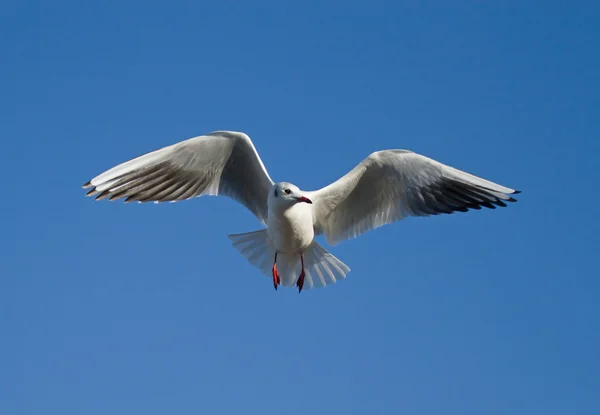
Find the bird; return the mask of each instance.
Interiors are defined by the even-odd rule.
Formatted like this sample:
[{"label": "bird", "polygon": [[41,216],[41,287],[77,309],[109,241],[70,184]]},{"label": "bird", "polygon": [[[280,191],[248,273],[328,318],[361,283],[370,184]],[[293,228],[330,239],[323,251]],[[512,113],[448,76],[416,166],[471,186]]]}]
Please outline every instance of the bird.
[{"label": "bird", "polygon": [[429,216],[487,208],[505,207],[516,200],[511,196],[520,192],[454,168],[409,150],[392,149],[373,152],[340,179],[318,190],[306,191],[289,182],[273,182],[250,137],[242,132],[221,130],[204,134],[150,152],[120,164],[98,175],[83,185],[87,196],[100,200],[123,200],[127,202],[176,202],[207,195],[227,196],[249,209],[263,225],[260,230],[228,235],[235,249],[271,280],[276,291],[279,285],[301,290],[324,287],[346,278],[351,269],[319,244],[314,238],[322,234],[331,247],[379,227],[410,217]]}]

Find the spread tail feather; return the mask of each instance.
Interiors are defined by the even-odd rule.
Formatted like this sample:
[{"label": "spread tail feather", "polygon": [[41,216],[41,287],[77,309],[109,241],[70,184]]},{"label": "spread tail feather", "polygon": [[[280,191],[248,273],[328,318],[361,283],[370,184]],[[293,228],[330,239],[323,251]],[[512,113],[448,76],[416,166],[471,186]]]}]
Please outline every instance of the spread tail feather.
[{"label": "spread tail feather", "polygon": [[[345,278],[350,268],[326,250],[314,240],[310,247],[304,251],[305,280],[303,289],[320,288]],[[252,232],[228,235],[233,245],[250,263],[256,267],[266,276],[272,277],[272,268],[276,250],[268,237],[267,230],[260,230]],[[277,266],[282,285],[289,287],[294,286],[301,272],[301,265],[300,254],[277,253]]]}]

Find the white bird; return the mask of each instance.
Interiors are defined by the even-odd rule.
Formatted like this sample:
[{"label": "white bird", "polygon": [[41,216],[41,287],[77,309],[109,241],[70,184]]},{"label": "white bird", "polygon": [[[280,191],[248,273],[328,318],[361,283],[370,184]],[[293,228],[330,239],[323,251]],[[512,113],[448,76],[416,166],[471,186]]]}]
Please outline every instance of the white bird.
[{"label": "white bird", "polygon": [[281,284],[287,287],[297,286],[299,290],[326,286],[344,278],[351,269],[315,241],[315,235],[323,234],[331,245],[409,216],[429,216],[473,209],[503,207],[516,200],[509,195],[519,192],[461,171],[407,150],[386,150],[374,152],[339,180],[317,191],[303,191],[289,182],[273,183],[249,136],[241,132],[215,131],[146,154],[116,166],[94,178],[82,187],[91,189],[86,196],[112,200],[125,198],[125,202],[173,202],[205,195],[225,195],[241,203],[267,227],[253,232],[229,235],[234,247],[251,263],[272,279],[275,289]]}]

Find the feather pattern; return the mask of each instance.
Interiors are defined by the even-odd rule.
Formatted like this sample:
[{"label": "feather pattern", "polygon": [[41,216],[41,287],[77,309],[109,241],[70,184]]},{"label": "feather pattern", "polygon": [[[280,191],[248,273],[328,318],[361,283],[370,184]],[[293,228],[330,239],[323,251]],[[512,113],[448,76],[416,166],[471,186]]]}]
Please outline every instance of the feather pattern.
[{"label": "feather pattern", "polygon": [[[345,278],[350,271],[349,267],[326,250],[315,241],[303,252],[306,276],[303,289],[321,288],[334,283]],[[229,235],[233,246],[247,259],[249,263],[256,267],[265,275],[271,277],[273,264],[276,250],[269,238],[266,229],[247,233]],[[301,271],[300,253],[277,253],[277,264],[282,286],[293,287],[296,282]]]},{"label": "feather pattern", "polygon": [[368,231],[410,216],[425,216],[463,212],[473,209],[505,207],[507,202],[516,201],[510,195],[519,192],[445,165],[429,158],[406,150],[386,150],[373,153],[347,174],[335,182],[319,190],[306,193],[313,202],[313,217],[316,234],[324,233],[330,244],[336,244],[344,240],[355,237]]},{"label": "feather pattern", "polygon": [[193,138],[146,154],[116,166],[97,176],[82,187],[91,189],[86,194],[100,200],[105,199],[114,200],[123,199],[127,202],[173,202],[205,195],[226,195],[247,207],[262,223],[266,223],[267,215],[267,195],[273,183],[251,141],[247,135],[237,132],[218,131]]}]

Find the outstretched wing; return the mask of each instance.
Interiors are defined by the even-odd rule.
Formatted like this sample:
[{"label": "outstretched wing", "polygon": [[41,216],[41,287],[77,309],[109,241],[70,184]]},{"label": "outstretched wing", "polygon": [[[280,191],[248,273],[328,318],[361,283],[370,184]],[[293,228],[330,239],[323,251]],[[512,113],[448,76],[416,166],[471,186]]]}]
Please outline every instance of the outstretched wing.
[{"label": "outstretched wing", "polygon": [[456,211],[465,212],[470,209],[505,207],[506,203],[516,201],[508,195],[519,192],[472,175],[407,150],[386,150],[373,153],[347,174],[332,184],[317,191],[306,193],[313,202],[315,231],[324,234],[330,244],[335,244],[386,224],[397,221],[409,216],[425,216],[452,213]]},{"label": "outstretched wing", "polygon": [[192,138],[146,154],[116,166],[94,178],[82,187],[91,189],[86,195],[95,196],[97,200],[106,198],[113,200],[124,198],[126,202],[138,201],[143,202],[156,201],[154,202],[179,201],[205,195],[226,195],[247,207],[261,222],[266,223],[268,193],[273,183],[249,137],[244,133],[224,131],[217,131],[205,135]]}]

